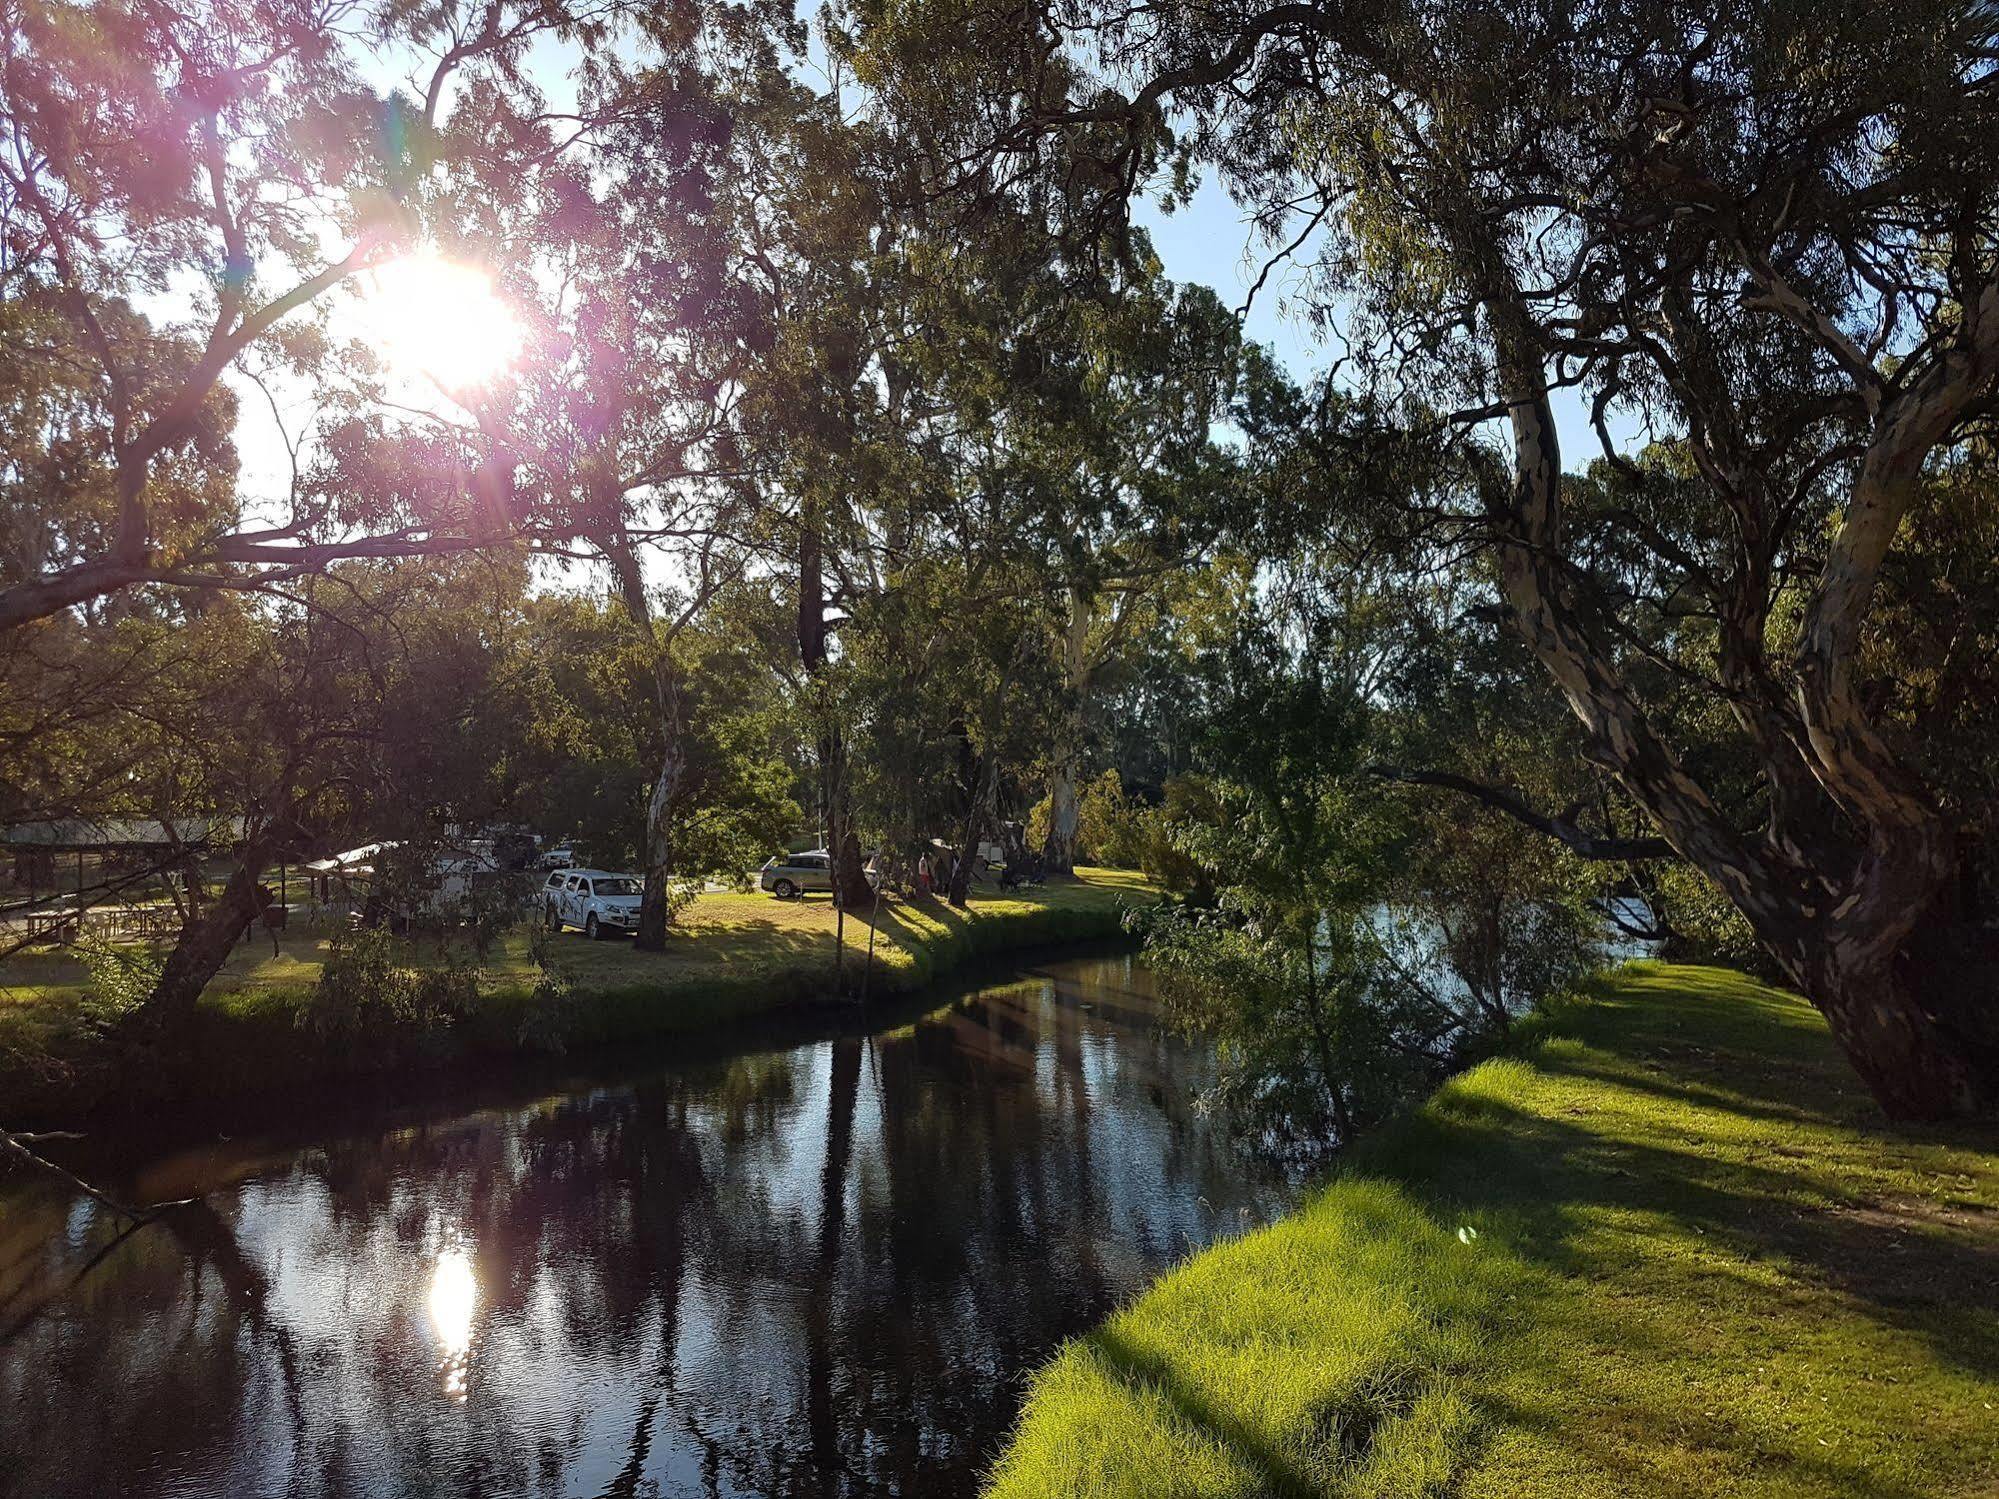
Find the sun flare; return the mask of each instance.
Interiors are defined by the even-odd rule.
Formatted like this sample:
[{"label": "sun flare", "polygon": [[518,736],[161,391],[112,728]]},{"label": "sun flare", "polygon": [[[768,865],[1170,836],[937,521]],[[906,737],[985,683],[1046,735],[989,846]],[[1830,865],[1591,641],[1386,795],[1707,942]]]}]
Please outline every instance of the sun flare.
[{"label": "sun flare", "polygon": [[494,292],[490,276],[479,270],[425,251],[389,262],[373,270],[364,298],[374,339],[391,368],[404,376],[430,379],[452,394],[482,387],[506,371],[519,354],[523,332],[507,304]]}]

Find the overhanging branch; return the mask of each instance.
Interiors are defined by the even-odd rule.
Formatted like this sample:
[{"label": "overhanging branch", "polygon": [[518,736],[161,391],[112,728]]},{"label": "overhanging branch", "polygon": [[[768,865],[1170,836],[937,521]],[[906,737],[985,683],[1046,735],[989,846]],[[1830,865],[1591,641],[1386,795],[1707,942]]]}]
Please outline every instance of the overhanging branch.
[{"label": "overhanging branch", "polygon": [[44,1172],[59,1179],[73,1190],[82,1193],[120,1217],[135,1225],[149,1222],[169,1210],[190,1205],[199,1198],[179,1199],[136,1206],[122,1202],[31,1148],[42,1137],[0,1129],[0,1159]]},{"label": "overhanging branch", "polygon": [[1540,833],[1555,838],[1581,858],[1597,861],[1636,862],[1678,858],[1677,852],[1662,836],[1620,838],[1592,835],[1566,818],[1542,813],[1511,788],[1486,784],[1448,771],[1406,768],[1376,763],[1367,772],[1382,779],[1404,784],[1433,786],[1456,791],[1500,811]]}]

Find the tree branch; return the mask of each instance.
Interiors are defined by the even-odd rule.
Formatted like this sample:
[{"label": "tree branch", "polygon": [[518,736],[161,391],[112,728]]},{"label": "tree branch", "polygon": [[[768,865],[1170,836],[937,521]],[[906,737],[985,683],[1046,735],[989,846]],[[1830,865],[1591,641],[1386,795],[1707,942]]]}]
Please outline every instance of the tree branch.
[{"label": "tree branch", "polygon": [[139,1206],[130,1205],[110,1196],[87,1181],[31,1149],[29,1142],[40,1138],[34,1135],[15,1133],[0,1127],[0,1159],[9,1159],[53,1175],[117,1215],[135,1224],[145,1223],[174,1208],[188,1205],[200,1199],[194,1198],[180,1199]]},{"label": "tree branch", "polygon": [[1542,834],[1555,838],[1580,857],[1594,861],[1635,862],[1678,858],[1678,853],[1662,836],[1619,838],[1592,835],[1564,817],[1547,815],[1532,807],[1519,793],[1509,788],[1482,783],[1448,771],[1406,768],[1383,764],[1366,767],[1369,775],[1403,784],[1432,786],[1457,791],[1501,812]]}]

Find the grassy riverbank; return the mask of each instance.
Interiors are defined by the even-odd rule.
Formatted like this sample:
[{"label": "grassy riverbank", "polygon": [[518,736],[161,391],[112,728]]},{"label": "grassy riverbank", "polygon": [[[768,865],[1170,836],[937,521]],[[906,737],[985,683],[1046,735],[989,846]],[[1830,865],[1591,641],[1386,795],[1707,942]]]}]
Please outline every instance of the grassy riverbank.
[{"label": "grassy riverbank", "polygon": [[[244,942],[204,999],[193,1049],[198,1069],[150,1078],[153,1097],[217,1096],[275,1089],[398,1066],[452,1062],[470,1055],[573,1048],[710,1027],[831,995],[837,964],[850,993],[868,969],[869,924],[850,914],[843,950],[836,955],[836,912],[824,896],[785,903],[757,894],[705,894],[683,913],[664,953],[639,952],[624,938],[594,943],[575,933],[556,940],[553,955],[569,991],[552,1014],[534,992],[539,975],[523,931],[505,937],[480,964],[478,1004],[459,1024],[395,1055],[365,1047],[315,1045],[296,1021],[325,961],[329,932],[287,933],[276,953],[262,934]],[[964,912],[934,900],[884,902],[867,984],[880,996],[912,991],[973,957],[1117,934],[1124,909],[1154,898],[1140,875],[1085,868],[1074,879],[1005,895],[977,891]],[[71,953],[40,953],[0,963],[0,1098],[6,1099],[6,1122],[84,1112],[99,1103],[104,1081],[88,1013],[91,975]]]},{"label": "grassy riverbank", "polygon": [[1989,1129],[1892,1130],[1881,1124],[1807,1005],[1725,970],[1642,964],[1538,1019],[1511,1054],[1456,1078],[1410,1119],[1363,1145],[1343,1172],[1287,1221],[1196,1257],[1041,1372],[990,1490],[1002,1499],[1298,1495],[1596,1499],[1630,1495],[1856,1496],[1923,1499],[1999,1493],[1999,1133]]}]

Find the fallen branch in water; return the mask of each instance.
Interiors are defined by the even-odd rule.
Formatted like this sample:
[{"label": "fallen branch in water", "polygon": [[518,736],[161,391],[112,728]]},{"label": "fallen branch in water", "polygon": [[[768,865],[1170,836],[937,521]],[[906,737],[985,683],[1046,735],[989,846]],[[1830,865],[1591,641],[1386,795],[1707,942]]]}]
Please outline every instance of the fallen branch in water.
[{"label": "fallen branch in water", "polygon": [[57,1176],[73,1188],[136,1226],[152,1221],[166,1211],[196,1203],[199,1198],[188,1198],[165,1201],[137,1207],[122,1202],[31,1148],[32,1144],[51,1139],[75,1139],[81,1137],[71,1132],[15,1133],[0,1127],[0,1158],[8,1158]]}]

